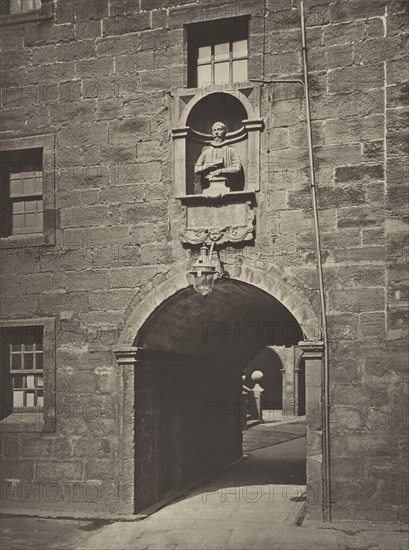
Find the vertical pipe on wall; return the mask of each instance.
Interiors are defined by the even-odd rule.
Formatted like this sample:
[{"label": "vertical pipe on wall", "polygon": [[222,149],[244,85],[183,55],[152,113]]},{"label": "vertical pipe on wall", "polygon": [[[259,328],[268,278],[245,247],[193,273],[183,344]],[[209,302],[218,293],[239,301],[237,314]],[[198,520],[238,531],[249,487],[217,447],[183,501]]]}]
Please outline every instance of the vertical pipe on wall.
[{"label": "vertical pipe on wall", "polygon": [[331,496],[330,473],[330,431],[329,388],[329,361],[328,338],[325,297],[323,277],[320,230],[318,212],[312,138],[311,115],[309,95],[308,71],[304,7],[304,2],[301,0],[300,4],[301,18],[302,49],[305,101],[309,162],[310,174],[310,182],[316,241],[316,251],[319,280],[319,285],[321,312],[321,325],[322,337],[324,344],[324,356],[322,377],[323,389],[323,421],[324,425],[323,444],[323,459],[324,463],[323,467],[324,475],[323,485],[324,495],[323,503],[324,507],[324,519],[331,522]]},{"label": "vertical pipe on wall", "polygon": [[311,193],[316,243],[317,266],[319,278],[319,286],[321,317],[321,332],[320,337],[324,344],[324,357],[322,371],[322,384],[323,388],[322,395],[323,439],[323,513],[324,521],[331,521],[331,496],[330,473],[330,415],[329,392],[329,361],[328,338],[325,297],[323,277],[320,230],[318,212],[313,148],[309,94],[308,72],[304,7],[304,1],[300,0],[303,69],[303,80],[295,78],[285,79],[250,79],[250,81],[266,84],[279,84],[286,83],[301,84],[304,90],[307,130],[307,136]]}]

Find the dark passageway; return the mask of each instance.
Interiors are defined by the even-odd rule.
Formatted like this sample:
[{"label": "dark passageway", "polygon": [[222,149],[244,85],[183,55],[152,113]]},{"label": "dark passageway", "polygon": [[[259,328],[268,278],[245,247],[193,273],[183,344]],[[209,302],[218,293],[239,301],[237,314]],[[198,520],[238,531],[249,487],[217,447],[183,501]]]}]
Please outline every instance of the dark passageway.
[{"label": "dark passageway", "polygon": [[255,287],[242,282],[221,280],[217,282],[212,293],[204,298],[193,291],[191,287],[178,292],[162,304],[148,319],[137,335],[134,345],[142,349],[141,360],[135,374],[135,407],[138,414],[135,437],[136,457],[136,512],[141,511],[197,484],[208,475],[218,471],[242,457],[242,371],[267,345],[291,346],[303,339],[301,328],[291,313],[277,299]]}]

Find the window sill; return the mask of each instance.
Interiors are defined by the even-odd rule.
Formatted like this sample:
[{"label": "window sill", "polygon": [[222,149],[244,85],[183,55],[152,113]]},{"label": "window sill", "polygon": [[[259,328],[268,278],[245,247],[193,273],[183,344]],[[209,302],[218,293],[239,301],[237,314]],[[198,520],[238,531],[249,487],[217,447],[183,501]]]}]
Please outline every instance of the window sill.
[{"label": "window sill", "polygon": [[55,423],[52,419],[45,421],[43,412],[14,412],[0,421],[0,433],[9,432],[55,432]]},{"label": "window sill", "polygon": [[231,191],[226,193],[222,196],[214,196],[203,194],[192,194],[176,196],[175,198],[186,202],[194,202],[198,201],[203,202],[211,202],[215,200],[221,201],[224,199],[233,198],[244,199],[242,200],[250,199],[255,196],[255,190],[243,190],[241,191]]},{"label": "window sill", "polygon": [[197,93],[200,91],[206,92],[221,93],[225,91],[233,92],[237,90],[251,88],[259,87],[262,85],[260,83],[249,80],[237,82],[227,83],[215,83],[213,84],[209,83],[205,85],[197,86],[190,86],[190,85],[186,88],[179,89],[185,93]]},{"label": "window sill", "polygon": [[54,5],[52,2],[43,5],[41,9],[27,11],[13,14],[5,15],[0,15],[0,26],[12,25],[53,20],[54,18]]},{"label": "window sill", "polygon": [[30,235],[28,234],[26,235],[14,235],[6,237],[0,237],[0,249],[12,249],[29,247],[48,246],[54,246],[54,239],[46,238],[45,234],[34,234]]}]

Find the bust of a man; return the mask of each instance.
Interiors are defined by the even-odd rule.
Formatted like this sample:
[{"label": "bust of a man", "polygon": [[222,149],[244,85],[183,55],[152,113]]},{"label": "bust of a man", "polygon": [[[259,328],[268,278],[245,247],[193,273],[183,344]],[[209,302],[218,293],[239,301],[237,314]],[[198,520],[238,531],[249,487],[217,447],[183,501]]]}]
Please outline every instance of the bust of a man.
[{"label": "bust of a man", "polygon": [[227,130],[225,124],[221,122],[215,122],[212,127],[213,140],[209,146],[205,146],[195,165],[195,173],[200,175],[208,181],[209,185],[208,194],[215,194],[222,195],[230,191],[226,184],[231,176],[240,172],[242,168],[239,156],[236,150],[225,143],[225,139]]}]

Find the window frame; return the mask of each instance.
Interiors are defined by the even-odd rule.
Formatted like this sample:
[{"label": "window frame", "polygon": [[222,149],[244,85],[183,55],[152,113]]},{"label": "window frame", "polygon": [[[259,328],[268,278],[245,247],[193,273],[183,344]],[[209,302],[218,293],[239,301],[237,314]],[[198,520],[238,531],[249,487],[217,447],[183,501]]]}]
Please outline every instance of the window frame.
[{"label": "window frame", "polygon": [[[6,407],[6,413],[11,407],[12,411],[0,421],[0,432],[54,432],[56,427],[55,425],[56,413],[56,349],[55,318],[39,318],[35,319],[1,320],[0,324],[0,328],[3,335],[7,338],[7,329],[13,329],[23,327],[41,326],[43,330],[43,339],[42,343],[43,351],[43,406],[32,409],[27,408],[15,410],[12,402],[1,403],[1,407]],[[11,365],[8,373],[11,382]],[[2,345],[7,346],[7,342],[2,341]],[[3,415],[3,409],[0,414]]]},{"label": "window frame", "polygon": [[[197,67],[211,64],[212,82],[207,83],[208,86],[224,86],[237,84],[232,77],[232,67],[233,61],[247,60],[247,77],[248,79],[250,55],[250,15],[245,15],[238,17],[190,24],[186,26],[187,52],[187,84],[188,88],[199,88],[198,82]],[[214,82],[214,68],[217,63],[214,59],[214,49],[217,44],[229,43],[229,82],[223,83],[218,83]],[[233,58],[232,53],[232,43],[247,39],[247,55]],[[198,63],[198,48],[209,46],[211,47],[211,63]]]},{"label": "window frame", "polygon": [[[4,186],[0,193],[5,202],[8,203],[8,207],[4,205],[4,225],[5,237],[16,236],[16,235],[27,236],[34,234],[42,234],[44,229],[43,219],[41,219],[41,224],[38,224],[38,213],[43,213],[43,208],[41,203],[41,209],[37,208],[38,201],[43,202],[43,148],[39,149],[24,149],[16,151],[8,151],[1,154],[5,157],[1,164],[2,175],[2,181],[1,185]],[[29,212],[36,214],[36,224],[31,227],[24,224],[24,215]],[[23,222],[21,227],[15,227],[14,222],[14,213],[23,215]],[[29,192],[25,192],[24,180],[33,180],[33,189]],[[21,182],[19,192],[15,192],[13,182]],[[24,151],[30,151],[30,158],[24,158]],[[34,208],[30,210],[26,209],[29,203],[34,203]],[[19,211],[14,207],[18,205],[22,205]],[[40,189],[37,188],[38,179],[40,182]],[[30,173],[30,178],[23,176]],[[31,169],[26,170],[28,164]],[[41,177],[37,176],[41,173]]]},{"label": "window frame", "polygon": [[[249,50],[248,45],[248,39],[236,40],[231,40],[227,42],[219,42],[220,43],[213,42],[203,47],[210,47],[211,53],[210,62],[201,62],[198,53],[196,53],[196,80],[195,80],[197,87],[205,85],[211,85],[232,84],[243,81],[235,81],[233,78],[233,63],[237,61],[247,61],[247,73],[248,71]],[[229,82],[216,82],[216,66],[225,63],[229,63]],[[211,82],[199,84],[198,71],[198,67],[210,66],[211,70]],[[228,58],[221,60],[216,60],[215,47],[220,44],[224,44],[225,43],[229,44],[229,53]],[[243,56],[234,57],[233,44],[245,40],[247,41],[247,54]],[[197,46],[195,51],[198,52],[199,48],[204,46]],[[243,82],[247,81],[246,78]]]},{"label": "window frame", "polygon": [[7,200],[7,205],[2,207],[9,211],[12,198],[10,192],[7,188],[8,182],[4,180],[6,176],[4,166],[7,162],[7,153],[22,152],[29,149],[42,149],[42,189],[43,211],[43,228],[41,232],[29,232],[18,234],[0,234],[0,248],[18,248],[26,246],[55,245],[55,220],[56,216],[55,203],[55,136],[48,134],[46,135],[34,136],[0,140],[0,193],[3,197],[3,200]]},{"label": "window frame", "polygon": [[[0,26],[6,25],[10,25],[54,19],[54,0],[41,0],[41,5],[37,8],[32,8],[25,10],[20,9],[20,10],[11,12],[5,3],[3,8],[0,5]],[[9,4],[14,2],[17,0],[10,0]]]},{"label": "window frame", "polygon": [[[11,15],[25,13],[29,13],[35,11],[39,11],[42,7],[42,0],[8,0],[5,2],[6,10],[6,15]],[[39,3],[39,6],[29,7],[27,6],[34,3]],[[12,6],[18,9],[11,11]]]},{"label": "window frame", "polygon": [[[39,405],[39,397],[43,398],[44,386],[38,384],[39,379],[43,380],[44,373],[43,362],[44,353],[43,350],[43,329],[42,331],[41,350],[37,348],[38,342],[32,343],[33,349],[27,349],[27,342],[21,342],[20,350],[13,350],[14,344],[10,344],[9,353],[9,373],[11,385],[12,401],[13,412],[43,412],[44,404]],[[14,400],[14,391],[21,393],[23,398],[23,405],[17,406]],[[32,368],[25,368],[26,358],[27,355],[32,357]],[[19,357],[20,361],[20,368],[13,368],[13,357]],[[33,393],[33,406],[27,404],[27,397],[29,393]],[[17,376],[22,378],[22,385],[16,387],[14,383]],[[27,383],[30,376],[32,376],[34,384],[31,388]],[[41,361],[42,367],[38,369],[38,357],[41,356]],[[38,393],[42,393],[41,397]]]}]

